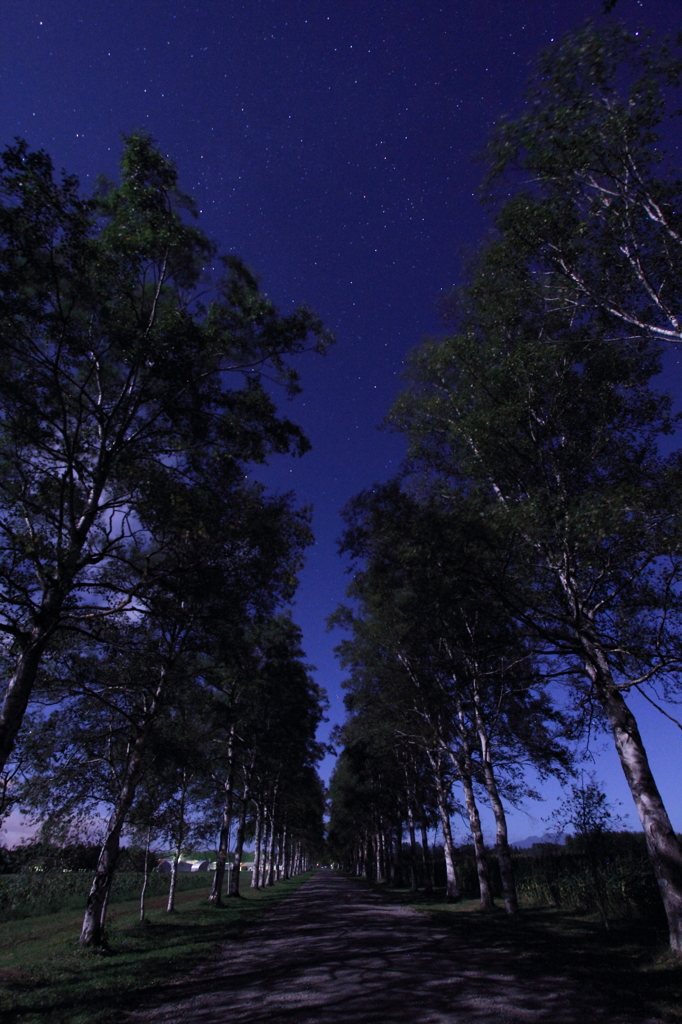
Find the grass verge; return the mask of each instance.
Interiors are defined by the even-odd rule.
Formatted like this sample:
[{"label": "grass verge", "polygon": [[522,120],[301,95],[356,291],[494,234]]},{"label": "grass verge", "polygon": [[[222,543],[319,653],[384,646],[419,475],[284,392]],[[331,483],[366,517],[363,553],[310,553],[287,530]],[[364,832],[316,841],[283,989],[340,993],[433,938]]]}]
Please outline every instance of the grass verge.
[{"label": "grass verge", "polygon": [[674,1024],[682,1024],[682,963],[668,951],[666,928],[635,920],[611,921],[607,932],[597,917],[544,906],[525,906],[517,918],[509,918],[499,900],[493,913],[480,913],[478,900],[465,899],[457,903],[444,902],[444,889],[431,894],[393,888],[383,883],[365,883],[392,901],[426,913],[440,925],[449,927],[465,947],[507,954],[510,967],[525,977],[556,971],[559,965],[564,973],[586,984],[599,987],[614,1013],[632,1014],[638,1021],[650,1016]]},{"label": "grass verge", "polygon": [[262,891],[244,890],[242,898],[227,901],[224,909],[208,906],[205,889],[181,893],[176,897],[177,912],[168,916],[165,911],[166,896],[148,900],[148,921],[141,926],[137,901],[115,905],[108,914],[108,953],[85,952],[76,947],[83,911],[69,911],[0,924],[0,1019],[6,1024],[114,1024],[127,1011],[136,1009],[151,992],[180,972],[188,971],[222,942],[238,941],[243,929],[310,877],[309,873]]}]

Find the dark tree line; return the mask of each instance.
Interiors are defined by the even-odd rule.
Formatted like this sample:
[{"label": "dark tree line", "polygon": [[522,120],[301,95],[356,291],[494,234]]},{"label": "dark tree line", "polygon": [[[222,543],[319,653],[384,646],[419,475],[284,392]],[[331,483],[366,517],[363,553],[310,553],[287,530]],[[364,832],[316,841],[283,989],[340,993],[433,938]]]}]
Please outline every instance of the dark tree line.
[{"label": "dark tree line", "polygon": [[[655,44],[609,23],[568,36],[541,58],[522,117],[498,126],[488,149],[488,195],[495,218],[495,233],[477,255],[466,286],[445,304],[449,336],[425,342],[411,357],[405,387],[388,419],[408,439],[409,453],[402,479],[360,495],[349,507],[343,545],[354,560],[353,606],[335,617],[351,634],[339,649],[350,674],[345,748],[337,777],[332,829],[346,851],[381,846],[376,814],[385,807],[398,850],[416,807],[421,822],[437,804],[444,822],[456,799],[463,801],[477,853],[482,906],[490,905],[477,802],[484,793],[496,817],[496,842],[507,910],[515,912],[513,876],[507,854],[503,804],[521,795],[524,764],[543,772],[570,768],[565,738],[584,728],[610,731],[642,825],[668,919],[672,949],[682,952],[682,854],[651,770],[628,695],[638,692],[655,704],[679,699],[682,554],[679,520],[680,454],[672,441],[680,421],[658,379],[666,346],[681,343],[682,183],[665,150],[673,128],[682,61],[678,44]],[[383,786],[385,795],[354,810],[348,796],[355,776],[368,792]]]},{"label": "dark tree line", "polygon": [[[45,834],[85,829],[102,806],[109,810],[80,944],[102,944],[107,901],[124,830],[166,837],[179,850],[200,831],[222,835],[213,899],[220,902],[229,837],[235,826],[237,862],[251,821],[258,821],[259,885],[305,865],[322,840],[322,793],[314,768],[321,752],[314,739],[324,701],[303,660],[298,630],[286,613],[310,537],[309,510],[297,508],[292,494],[273,496],[249,479],[249,469],[278,453],[303,454],[309,445],[299,427],[278,413],[270,391],[279,384],[291,397],[299,389],[294,357],[308,350],[323,352],[330,339],[316,316],[304,307],[283,316],[260,290],[251,272],[235,256],[222,256],[192,221],[193,203],[179,191],[175,169],[145,135],[125,139],[119,184],[103,182],[86,197],[73,176],[56,179],[49,157],[18,141],[0,156],[0,630],[7,683],[0,712],[0,762],[4,810],[16,801],[43,822]],[[238,894],[239,870],[231,871],[231,895]]]}]

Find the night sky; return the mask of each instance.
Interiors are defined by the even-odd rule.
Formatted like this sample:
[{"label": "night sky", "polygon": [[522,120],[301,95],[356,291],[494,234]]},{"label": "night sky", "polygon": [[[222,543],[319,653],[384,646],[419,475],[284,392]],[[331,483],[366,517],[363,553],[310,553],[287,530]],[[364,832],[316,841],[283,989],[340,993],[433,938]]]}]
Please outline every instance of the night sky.
[{"label": "night sky", "polygon": [[[601,0],[458,0],[448,3],[436,0],[234,0],[3,0],[0,39],[0,145],[18,136],[50,153],[57,167],[77,174],[88,191],[99,173],[116,178],[122,133],[147,129],[178,165],[181,187],[198,201],[201,228],[225,251],[238,253],[258,274],[264,291],[285,311],[305,301],[335,334],[338,342],[326,359],[310,355],[300,362],[304,392],[283,410],[306,429],[314,449],[300,461],[282,458],[257,475],[274,489],[294,489],[302,503],[313,503],[316,544],[310,551],[293,614],[304,630],[306,652],[329,696],[331,724],[343,718],[341,673],[332,656],[338,637],[325,632],[325,619],[343,598],[346,580],[335,546],[342,527],[338,512],[353,494],[397,471],[403,451],[399,437],[377,429],[398,390],[405,354],[426,335],[440,332],[436,301],[460,280],[462,262],[484,236],[488,221],[477,198],[482,166],[476,159],[498,117],[520,112],[529,66],[539,49],[601,11]],[[675,828],[682,830],[679,729],[645,712],[643,729]],[[629,24],[660,32],[682,30],[682,0],[619,0],[614,13]],[[593,745],[608,752],[598,757],[597,774],[636,821],[608,736]],[[511,820],[511,838],[541,833],[551,805],[529,806],[534,819],[516,813]]]}]

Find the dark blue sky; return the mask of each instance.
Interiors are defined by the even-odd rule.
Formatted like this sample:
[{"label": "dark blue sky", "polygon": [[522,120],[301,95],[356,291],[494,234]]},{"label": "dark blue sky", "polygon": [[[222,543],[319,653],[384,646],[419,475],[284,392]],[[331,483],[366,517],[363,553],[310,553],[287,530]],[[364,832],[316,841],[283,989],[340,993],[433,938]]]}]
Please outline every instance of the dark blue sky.
[{"label": "dark blue sky", "polygon": [[[0,40],[0,145],[19,135],[50,153],[58,167],[77,174],[87,190],[100,172],[115,178],[122,132],[146,128],[178,165],[182,187],[198,201],[201,227],[226,251],[236,252],[258,273],[265,291],[284,309],[306,301],[336,334],[338,344],[325,360],[312,356],[301,363],[304,393],[285,411],[308,431],[314,450],[301,461],[281,460],[260,475],[274,488],[294,488],[302,502],[314,504],[317,543],[310,553],[294,613],[303,628],[307,653],[330,697],[333,721],[342,717],[341,677],[323,621],[344,596],[344,568],[335,551],[341,524],[337,514],[352,494],[397,470],[402,451],[399,439],[377,429],[398,389],[404,356],[425,334],[439,332],[435,302],[459,280],[462,258],[477,245],[487,226],[476,194],[483,167],[474,159],[499,116],[519,112],[530,63],[539,49],[601,11],[601,0],[439,0],[201,0],[3,0]],[[682,0],[620,0],[614,12],[625,21],[662,32],[682,30]],[[679,732],[655,719],[652,735],[669,737],[659,747],[664,774],[673,741],[679,764]],[[682,801],[671,778],[669,803],[678,828],[682,828]],[[620,781],[609,759],[597,772]],[[519,819],[518,835],[540,827]]]}]

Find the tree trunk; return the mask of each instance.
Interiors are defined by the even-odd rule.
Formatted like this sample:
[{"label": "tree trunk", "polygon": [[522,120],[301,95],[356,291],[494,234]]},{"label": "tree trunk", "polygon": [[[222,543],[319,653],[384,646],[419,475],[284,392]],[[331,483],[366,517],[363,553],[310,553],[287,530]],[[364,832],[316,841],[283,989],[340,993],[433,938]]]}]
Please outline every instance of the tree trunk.
[{"label": "tree trunk", "polygon": [[382,876],[388,884],[393,884],[393,848],[391,835],[390,831],[386,825],[382,822],[381,831]]},{"label": "tree trunk", "polygon": [[247,784],[245,784],[241,800],[242,804],[239,816],[231,876],[229,880],[229,891],[228,893],[230,897],[239,897],[241,869],[241,862],[243,851],[246,820],[249,796],[249,789]]},{"label": "tree trunk", "polygon": [[268,864],[267,860],[270,843],[270,830],[271,824],[267,804],[263,807],[263,831],[262,848],[260,864],[259,881],[260,887],[265,887],[267,880]]},{"label": "tree trunk", "polygon": [[181,852],[185,837],[185,812],[187,788],[188,784],[187,773],[183,768],[182,778],[180,806],[177,835],[177,841],[172,870],[169,891],[167,907],[167,913],[172,913],[176,910],[174,903],[177,879],[178,868]]},{"label": "tree trunk", "polygon": [[266,855],[266,873],[264,879],[264,885],[268,887],[274,885],[275,877],[275,867],[274,863],[276,834],[275,833],[274,810],[274,804],[269,813],[268,832],[268,843]]},{"label": "tree trunk", "polygon": [[474,846],[480,893],[480,907],[482,911],[491,911],[494,907],[492,896],[484,842],[478,809],[476,804],[472,780],[467,762],[460,767],[460,773]]},{"label": "tree trunk", "polygon": [[106,837],[99,856],[96,872],[87,901],[79,943],[80,947],[98,947],[103,945],[107,902],[116,867],[122,829],[135,796],[137,786],[143,773],[143,761],[151,729],[165,683],[166,671],[164,667],[145,722],[135,742],[115,807],[109,820]]},{"label": "tree trunk", "polygon": [[229,849],[229,841],[232,824],[232,800],[231,791],[223,806],[223,810],[215,870],[210,893],[208,898],[209,902],[216,906],[222,906],[222,893]]},{"label": "tree trunk", "polygon": [[286,822],[282,833],[281,848],[282,878],[285,880],[289,878],[289,851],[288,846],[289,842],[288,837],[288,830]]},{"label": "tree trunk", "polygon": [[496,850],[500,871],[505,907],[508,914],[513,915],[518,913],[518,902],[511,853],[508,841],[506,818],[504,810],[494,778],[491,764],[484,762],[484,771],[487,788],[496,824]]},{"label": "tree trunk", "polygon": [[408,798],[407,814],[409,841],[410,839],[410,889],[414,892],[418,890],[417,847],[415,832],[413,811],[411,803]]},{"label": "tree trunk", "polygon": [[387,833],[387,857],[389,858],[388,865],[387,878],[391,886],[399,887],[398,874],[399,868],[396,837],[394,829],[389,826]]},{"label": "tree trunk", "polygon": [[401,819],[396,829],[396,846],[394,863],[395,867],[394,875],[395,879],[394,883],[396,887],[404,887],[404,861],[403,838],[403,823]]},{"label": "tree trunk", "polygon": [[614,683],[606,657],[592,638],[582,636],[582,640],[586,655],[586,669],[594,685],[596,695],[608,719],[623,771],[631,791],[646,838],[648,852],[657,880],[668,922],[670,947],[678,956],[682,956],[682,852],[654,779],[634,715]]},{"label": "tree trunk", "polygon": [[35,615],[34,626],[26,638],[0,709],[0,773],[4,768],[14,747],[33,689],[41,660],[50,640],[60,625],[65,596],[73,591],[74,585],[83,566],[79,559],[97,516],[98,506],[104,484],[103,479],[92,490],[85,510],[81,512],[79,520],[61,557],[58,570],[59,581],[44,591],[39,610]]},{"label": "tree trunk", "polygon": [[145,922],[145,899],[149,876],[149,859],[151,840],[152,828],[150,824],[147,833],[145,848],[144,873],[143,882],[140,897],[140,922]]},{"label": "tree trunk", "polygon": [[454,845],[449,814],[442,780],[438,774],[436,778],[436,787],[437,803],[443,834],[444,855],[446,868],[446,901],[457,901],[461,898],[455,870]]},{"label": "tree trunk", "polygon": [[262,804],[259,802],[256,806],[257,810],[255,839],[254,846],[254,857],[251,884],[251,888],[260,888],[259,872],[260,868],[261,845],[262,831]]},{"label": "tree trunk", "polygon": [[506,911],[511,915],[518,914],[518,902],[515,884],[512,860],[508,840],[508,833],[504,808],[498,790],[493,768],[488,737],[477,702],[476,711],[477,727],[481,752],[485,783],[496,823],[496,851],[498,859]]},{"label": "tree trunk", "polygon": [[33,689],[39,666],[47,644],[54,632],[54,628],[34,630],[34,636],[20,654],[13,674],[8,685],[0,711],[0,771],[3,770],[12,753]]},{"label": "tree trunk", "polygon": [[269,887],[274,885],[275,877],[276,835],[274,819],[271,817],[269,822],[266,855],[266,861],[264,867],[264,880],[263,885]]},{"label": "tree trunk", "polygon": [[422,818],[420,824],[424,869],[424,884],[425,892],[432,893],[435,885],[434,879],[433,862],[430,851],[428,841],[428,834],[425,820]]},{"label": "tree trunk", "polygon": [[121,819],[120,826],[116,823],[110,831],[100,852],[96,872],[87,901],[79,942],[80,946],[86,948],[103,946],[106,908],[109,893],[114,876],[119,850],[120,837],[123,821]]},{"label": "tree trunk", "polygon": [[387,833],[385,824],[382,822],[380,826],[380,833],[379,833],[381,853],[381,873],[384,880],[389,883],[392,881],[392,855],[390,835]]},{"label": "tree trunk", "polygon": [[168,898],[166,912],[169,913],[173,913],[175,909],[174,904],[175,895],[179,860],[180,860],[180,847],[176,846],[171,872]]},{"label": "tree trunk", "polygon": [[274,785],[269,805],[265,808],[267,831],[266,862],[264,866],[263,885],[269,887],[274,885],[275,877],[275,861],[274,863],[276,840],[277,839],[276,832],[277,826],[276,819],[277,797],[279,785],[279,780]]},{"label": "tree trunk", "polygon": [[215,906],[222,906],[222,894],[229,847],[229,842],[232,824],[234,775],[233,760],[233,745],[235,729],[234,723],[230,730],[227,752],[228,766],[228,773],[223,787],[225,795],[223,806],[218,848],[216,860],[216,867],[208,900]]},{"label": "tree trunk", "polygon": [[494,909],[484,841],[480,821],[480,817],[474,794],[471,748],[465,714],[459,697],[456,704],[459,722],[459,752],[449,751],[451,759],[458,769],[465,796],[465,800],[474,846],[480,892],[480,907],[483,912]]}]

